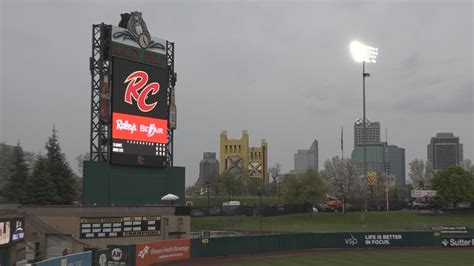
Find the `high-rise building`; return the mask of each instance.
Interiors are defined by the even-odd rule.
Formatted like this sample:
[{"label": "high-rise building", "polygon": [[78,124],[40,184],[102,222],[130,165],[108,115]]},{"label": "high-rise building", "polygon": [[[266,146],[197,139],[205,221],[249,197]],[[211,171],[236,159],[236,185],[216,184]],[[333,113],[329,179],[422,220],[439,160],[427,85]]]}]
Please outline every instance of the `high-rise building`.
[{"label": "high-rise building", "polygon": [[200,162],[199,175],[198,182],[199,184],[203,184],[210,181],[210,179],[219,175],[219,162],[216,158],[216,153],[214,152],[206,152],[204,153],[203,154],[203,158]]},{"label": "high-rise building", "polygon": [[298,152],[294,155],[294,167],[296,174],[300,174],[305,172],[309,169],[311,169],[317,172],[319,168],[318,161],[318,141],[314,140],[312,144],[308,150],[304,150],[300,149],[296,151]]},{"label": "high-rise building", "polygon": [[[366,143],[372,143],[379,142],[381,141],[380,136],[380,123],[378,122],[370,122],[367,118],[366,120]],[[361,118],[354,123],[354,146],[364,145],[363,130],[363,119]]]},{"label": "high-rise building", "polygon": [[388,168],[387,174],[388,173],[392,175],[395,176],[395,186],[400,187],[404,187],[406,183],[405,168],[405,149],[399,147],[395,145],[388,145],[386,148],[386,164]]},{"label": "high-rise building", "polygon": [[268,158],[267,151],[268,149],[266,140],[262,139],[260,147],[249,147],[249,138],[248,131],[244,130],[240,139],[228,139],[227,135],[227,131],[222,131],[220,137],[220,173],[231,172],[241,177],[250,178],[259,178],[264,182],[268,183]]},{"label": "high-rise building", "polygon": [[314,170],[314,171],[318,172],[319,168],[318,159],[319,161],[318,148],[318,141],[316,140],[314,140],[308,151],[308,166],[309,168]]},{"label": "high-rise building", "polygon": [[306,150],[299,149],[295,155],[294,156],[294,166],[296,174],[300,174],[305,172],[308,170],[309,166],[309,152],[310,151]]},{"label": "high-rise building", "polygon": [[[366,147],[367,169],[368,172],[375,172],[379,174],[386,173],[388,168],[386,162],[385,153],[387,144],[384,142],[370,142],[372,143],[367,143]],[[354,163],[355,163],[356,169],[359,175],[364,175],[364,146],[360,145],[355,147],[353,151],[351,156]]]},{"label": "high-rise building", "polygon": [[430,143],[427,147],[427,151],[428,161],[432,163],[433,170],[442,170],[454,165],[458,165],[462,162],[463,156],[463,149],[458,137],[454,136],[454,134],[450,132],[444,132],[440,133],[437,133],[435,137],[432,137]]}]

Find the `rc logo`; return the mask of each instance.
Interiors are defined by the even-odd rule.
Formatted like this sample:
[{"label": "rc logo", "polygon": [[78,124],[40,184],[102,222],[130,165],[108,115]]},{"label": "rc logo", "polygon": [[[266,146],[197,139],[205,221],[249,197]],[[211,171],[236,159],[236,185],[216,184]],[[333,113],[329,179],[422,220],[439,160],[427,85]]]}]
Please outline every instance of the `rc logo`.
[{"label": "rc logo", "polygon": [[345,239],[345,241],[346,245],[349,245],[354,246],[358,244],[358,242],[357,238],[356,238],[351,234],[350,236],[352,237]]},{"label": "rc logo", "polygon": [[133,104],[132,99],[136,101],[138,108],[143,112],[149,112],[153,110],[156,106],[158,102],[150,103],[145,102],[149,96],[157,94],[160,88],[160,86],[157,82],[153,82],[147,85],[148,81],[148,74],[143,71],[135,71],[127,77],[124,83],[127,84],[124,97],[124,101],[129,104]]},{"label": "rc logo", "polygon": [[145,255],[148,254],[149,250],[149,246],[146,246],[143,248],[144,249],[140,251],[138,255],[141,259],[144,259]]}]

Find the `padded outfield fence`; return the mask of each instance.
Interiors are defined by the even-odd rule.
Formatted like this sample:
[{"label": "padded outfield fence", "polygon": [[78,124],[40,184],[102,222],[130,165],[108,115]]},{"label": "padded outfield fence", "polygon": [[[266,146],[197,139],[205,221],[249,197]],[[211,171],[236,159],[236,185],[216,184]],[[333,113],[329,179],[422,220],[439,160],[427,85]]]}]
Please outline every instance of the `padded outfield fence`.
[{"label": "padded outfield fence", "polygon": [[427,231],[416,231],[412,232],[375,232],[353,233],[305,233],[285,234],[254,236],[248,236],[194,239],[191,240],[191,258],[204,257],[209,257],[260,253],[309,249],[362,248],[379,248],[402,247],[424,247],[441,246],[441,235],[439,232]]},{"label": "padded outfield fence", "polygon": [[88,252],[67,256],[36,263],[36,265],[44,265],[59,266],[64,261],[68,262],[81,261],[83,265],[108,265],[109,262],[115,265],[142,266],[195,258],[264,253],[269,252],[292,251],[314,249],[340,249],[420,247],[444,247],[448,248],[461,247],[474,247],[474,233],[465,227],[454,227],[447,230],[374,232],[332,233],[291,233],[267,235],[219,237],[213,238],[177,239],[131,245],[110,245],[105,249]]}]

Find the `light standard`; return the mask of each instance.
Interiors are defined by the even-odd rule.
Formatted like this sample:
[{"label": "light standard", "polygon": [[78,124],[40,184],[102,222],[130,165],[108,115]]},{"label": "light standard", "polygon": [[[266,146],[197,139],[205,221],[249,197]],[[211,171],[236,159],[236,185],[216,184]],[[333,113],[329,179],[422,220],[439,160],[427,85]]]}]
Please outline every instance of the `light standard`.
[{"label": "light standard", "polygon": [[[365,72],[365,63],[376,63],[376,57],[378,53],[378,49],[361,43],[357,41],[352,41],[350,45],[350,50],[354,61],[358,62],[362,62],[363,92],[363,143],[364,165],[364,177],[367,183],[367,175],[368,171],[367,166],[367,156],[366,152],[367,148],[366,141],[367,141],[366,136],[366,112],[365,89],[365,78],[370,76],[370,74]],[[366,192],[365,199],[365,211],[367,211],[367,194]]]},{"label": "light standard", "polygon": [[260,198],[260,235],[262,235],[262,229],[263,229],[262,225],[263,209],[262,207],[263,203],[262,198],[263,194],[261,190],[261,188],[259,188],[259,192],[257,194]]},{"label": "light standard", "polygon": [[208,181],[205,182],[207,186],[207,210],[209,213],[210,203],[210,182]]}]

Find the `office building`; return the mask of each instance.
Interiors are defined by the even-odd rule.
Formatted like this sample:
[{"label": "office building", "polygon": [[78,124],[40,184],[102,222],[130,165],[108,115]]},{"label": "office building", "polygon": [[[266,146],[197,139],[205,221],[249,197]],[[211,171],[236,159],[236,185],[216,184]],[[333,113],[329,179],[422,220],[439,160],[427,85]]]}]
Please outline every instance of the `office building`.
[{"label": "office building", "polygon": [[395,178],[395,186],[399,187],[403,187],[407,184],[405,179],[406,177],[405,160],[405,149],[399,147],[395,145],[387,145],[386,150],[386,165],[388,168],[386,172],[394,176]]},{"label": "office building", "polygon": [[309,150],[305,150],[299,149],[295,155],[294,156],[294,163],[295,173],[297,174],[301,174],[307,171],[309,167]]},{"label": "office building", "polygon": [[[380,123],[378,122],[370,122],[370,121],[366,119],[366,143],[374,143],[379,142],[381,141],[380,136]],[[363,119],[358,119],[354,124],[354,146],[364,145],[363,130]]]},{"label": "office building", "polygon": [[318,172],[319,168],[318,162],[319,158],[318,153],[318,141],[316,140],[314,140],[311,146],[308,151],[308,166],[309,168],[314,170],[314,171]]},{"label": "office building", "polygon": [[449,167],[454,165],[458,165],[462,162],[463,158],[463,149],[462,145],[459,140],[459,137],[454,136],[454,134],[449,132],[443,132],[441,133],[437,133],[435,137],[432,137],[430,142],[427,146],[427,154],[428,160],[431,164],[434,170],[443,170]]},{"label": "office building", "polygon": [[[388,168],[386,163],[385,154],[387,144],[384,142],[370,142],[372,143],[367,143],[366,147],[367,169],[368,172],[375,172],[379,174],[386,173]],[[352,152],[351,156],[354,163],[355,163],[356,169],[359,175],[364,175],[364,146],[360,146],[356,146]]]},{"label": "office building", "polygon": [[216,153],[212,152],[207,152],[203,153],[203,158],[200,162],[198,184],[203,184],[210,181],[210,179],[218,176],[219,174],[219,162],[216,158]]},{"label": "office building", "polygon": [[308,150],[304,149],[298,149],[296,154],[294,156],[294,165],[295,173],[297,174],[301,174],[305,172],[309,169],[316,171],[314,172],[318,172],[319,168],[318,161],[318,141],[314,140],[312,144]]}]

